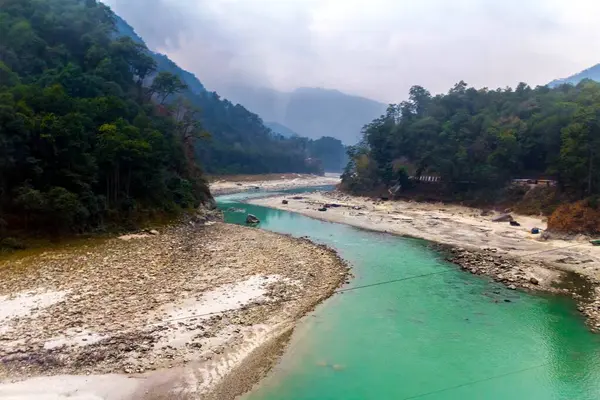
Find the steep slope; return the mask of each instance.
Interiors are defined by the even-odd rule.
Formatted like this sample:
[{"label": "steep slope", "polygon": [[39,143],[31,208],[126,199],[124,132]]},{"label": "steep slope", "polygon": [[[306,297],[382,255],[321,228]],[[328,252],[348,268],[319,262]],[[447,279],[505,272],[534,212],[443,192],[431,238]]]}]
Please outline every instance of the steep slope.
[{"label": "steep slope", "polygon": [[300,88],[290,93],[281,92],[271,89],[240,86],[232,86],[222,90],[230,98],[245,105],[251,110],[267,120],[276,122],[285,126],[296,132],[300,135],[315,139],[324,136],[329,136],[337,138],[347,144],[354,144],[359,140],[362,127],[385,112],[387,105],[370,99],[346,94],[339,91],[319,88]]},{"label": "steep slope", "polygon": [[600,82],[600,64],[596,64],[596,65],[569,77],[555,80],[549,83],[548,86],[553,88],[565,83],[570,84],[577,85],[581,81],[585,79],[590,79],[595,81]]},{"label": "steep slope", "polygon": [[294,131],[283,125],[277,122],[265,122],[265,126],[266,126],[274,132],[272,133],[278,134],[284,137],[289,138],[295,136],[300,136],[299,134]]},{"label": "steep slope", "polygon": [[[208,91],[195,75],[182,69],[165,55],[153,52],[149,53],[156,63],[158,72],[169,72],[180,78],[189,87],[180,95],[201,110],[200,118],[203,126],[210,134],[210,139],[197,141],[196,154],[206,170],[211,173],[242,173],[300,172],[315,173],[322,172],[321,164],[310,159],[305,147],[300,146],[298,142],[274,135],[270,129],[264,125],[262,119],[242,106],[221,98],[217,93]],[[118,34],[130,37],[137,42],[143,41],[126,21],[117,16]]]},{"label": "steep slope", "polygon": [[107,225],[132,226],[147,216],[189,208],[212,200],[205,181],[184,143],[184,133],[175,119],[163,114],[141,89],[141,78],[135,74],[149,64],[145,48],[126,38],[115,38],[115,17],[106,6],[94,0],[2,0],[0,10],[0,169],[0,251],[5,241],[5,232],[40,232],[53,234],[104,229]]}]

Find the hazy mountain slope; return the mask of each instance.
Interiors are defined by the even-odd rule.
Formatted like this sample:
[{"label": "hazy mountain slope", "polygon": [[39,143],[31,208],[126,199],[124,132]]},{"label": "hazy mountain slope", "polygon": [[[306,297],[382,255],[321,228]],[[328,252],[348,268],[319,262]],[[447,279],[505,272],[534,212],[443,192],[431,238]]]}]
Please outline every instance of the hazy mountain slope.
[{"label": "hazy mountain slope", "polygon": [[300,136],[299,134],[294,131],[283,125],[277,122],[265,122],[265,125],[275,133],[283,136],[287,138],[295,136]]},{"label": "hazy mountain slope", "polygon": [[[210,140],[199,141],[196,146],[196,154],[206,170],[212,173],[242,173],[297,172],[320,172],[322,167],[310,160],[305,147],[295,141],[274,137],[270,129],[264,125],[262,119],[239,104],[235,104],[220,97],[217,93],[209,92],[195,75],[181,68],[166,56],[161,54],[150,52],[157,65],[159,71],[169,72],[177,76],[187,84],[189,88],[181,94],[201,110],[200,118],[204,128],[211,134]],[[138,43],[144,43],[129,24],[118,16],[116,20],[119,35],[128,36]]]},{"label": "hazy mountain slope", "polygon": [[193,93],[198,94],[207,92],[204,86],[195,75],[187,71],[182,69],[178,66],[165,55],[157,53],[153,53],[153,57],[157,64],[157,66],[160,71],[166,71],[178,76],[187,84],[189,88]]},{"label": "hazy mountain slope", "polygon": [[554,80],[547,85],[550,87],[555,87],[566,83],[576,85],[581,81],[585,79],[589,79],[600,82],[600,64],[596,64],[596,65],[569,77],[561,79]]},{"label": "hazy mountain slope", "polygon": [[370,99],[346,94],[338,91],[319,88],[300,88],[290,93],[279,92],[271,89],[237,86],[222,89],[224,93],[236,102],[241,103],[266,120],[277,122],[304,136],[315,139],[324,136],[330,136],[341,140],[347,144],[354,144],[359,140],[362,127],[374,119],[385,113],[387,105]]}]

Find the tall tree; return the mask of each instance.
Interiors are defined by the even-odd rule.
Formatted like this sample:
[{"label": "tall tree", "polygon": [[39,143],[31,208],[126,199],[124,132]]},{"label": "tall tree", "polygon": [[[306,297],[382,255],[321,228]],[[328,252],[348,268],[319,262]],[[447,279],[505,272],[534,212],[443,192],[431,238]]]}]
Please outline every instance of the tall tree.
[{"label": "tall tree", "polygon": [[150,94],[152,95],[156,94],[161,105],[165,102],[168,97],[175,94],[187,89],[187,85],[181,81],[181,79],[172,73],[161,71],[154,79],[150,88]]}]

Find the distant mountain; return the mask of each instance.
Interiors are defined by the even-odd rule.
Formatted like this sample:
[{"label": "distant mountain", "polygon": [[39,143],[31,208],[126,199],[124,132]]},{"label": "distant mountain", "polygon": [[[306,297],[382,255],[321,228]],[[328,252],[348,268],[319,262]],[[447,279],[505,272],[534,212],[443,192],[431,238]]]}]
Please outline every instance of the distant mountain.
[{"label": "distant mountain", "polygon": [[595,81],[600,82],[600,64],[596,64],[596,65],[583,71],[569,77],[561,79],[554,80],[547,85],[550,87],[554,87],[559,86],[566,83],[576,85],[581,81],[585,79],[590,79]]},{"label": "distant mountain", "polygon": [[283,136],[287,138],[293,137],[296,136],[300,136],[299,134],[293,131],[287,127],[277,122],[264,122],[265,126],[272,130],[275,133]]},{"label": "distant mountain", "polygon": [[[169,72],[179,77],[189,88],[180,94],[201,110],[200,119],[203,126],[211,135],[211,139],[199,141],[196,147],[196,154],[207,172],[234,174],[238,173],[301,172],[322,172],[322,163],[315,161],[302,142],[274,137],[271,130],[265,126],[261,118],[244,107],[222,98],[215,92],[209,92],[195,75],[181,68],[165,55],[149,51],[150,55],[156,63],[158,72]],[[143,40],[127,22],[116,15],[117,35],[131,37],[136,43],[145,44]]]},{"label": "distant mountain", "polygon": [[221,90],[226,96],[234,101],[244,105],[250,110],[256,113],[266,120],[276,122],[296,132],[300,135],[315,139],[325,136],[330,136],[338,139],[347,144],[354,144],[359,140],[362,127],[386,112],[387,105],[370,99],[346,94],[336,90],[317,88],[299,88],[290,93],[282,92],[266,88],[258,88],[242,86],[227,87]]}]

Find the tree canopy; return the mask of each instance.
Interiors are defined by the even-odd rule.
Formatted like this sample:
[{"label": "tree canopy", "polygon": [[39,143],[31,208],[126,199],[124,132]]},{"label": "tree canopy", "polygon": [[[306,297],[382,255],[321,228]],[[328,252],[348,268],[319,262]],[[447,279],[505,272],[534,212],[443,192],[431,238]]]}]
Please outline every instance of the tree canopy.
[{"label": "tree canopy", "polygon": [[137,215],[154,211],[171,211],[194,206],[211,199],[201,173],[186,154],[186,140],[201,130],[198,126],[188,126],[157,105],[185,87],[174,75],[159,74],[148,91],[145,84],[158,68],[144,46],[127,37],[116,38],[115,17],[108,7],[95,0],[0,0],[0,203],[1,227],[36,229],[81,231],[95,228],[109,221],[129,221]]},{"label": "tree canopy", "polygon": [[586,79],[576,86],[563,85],[553,89],[543,86],[532,88],[522,82],[514,89],[474,89],[461,81],[445,94],[433,96],[423,87],[415,86],[410,89],[408,101],[390,105],[386,114],[364,127],[362,143],[350,149],[350,159],[343,177],[344,186],[353,191],[369,190],[379,186],[395,186],[404,173],[414,176],[436,175],[447,189],[468,191],[474,189],[497,188],[516,178],[551,178],[557,181],[561,190],[579,198],[600,194],[600,84]]}]

